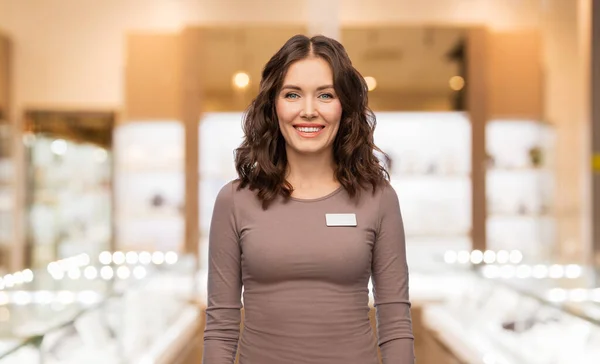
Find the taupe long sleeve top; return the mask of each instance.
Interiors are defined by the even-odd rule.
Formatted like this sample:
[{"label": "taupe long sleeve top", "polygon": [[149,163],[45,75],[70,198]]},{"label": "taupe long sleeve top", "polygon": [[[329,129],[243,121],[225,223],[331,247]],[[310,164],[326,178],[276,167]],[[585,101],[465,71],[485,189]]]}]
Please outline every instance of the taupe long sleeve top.
[{"label": "taupe long sleeve top", "polygon": [[[369,307],[368,282],[372,276],[375,306],[377,311],[377,336],[384,364],[414,364],[414,356],[404,231],[398,198],[391,185],[380,189],[375,194],[364,192],[358,202],[351,200],[343,187],[322,198],[309,200],[293,199],[286,202],[281,198],[264,210],[254,192],[246,188],[237,191],[238,182],[230,182],[219,192],[214,208],[209,237],[208,301],[204,339],[203,364],[233,364],[238,350],[241,364],[378,364],[376,341],[368,316]],[[326,214],[350,213],[356,216],[356,226],[326,226]],[[240,338],[241,298],[242,286],[245,318],[243,331]]]}]

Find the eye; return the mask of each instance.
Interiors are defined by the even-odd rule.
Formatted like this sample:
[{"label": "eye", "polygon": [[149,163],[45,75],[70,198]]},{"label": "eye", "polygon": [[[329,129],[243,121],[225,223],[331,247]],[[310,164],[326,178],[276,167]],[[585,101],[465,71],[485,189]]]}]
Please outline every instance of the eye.
[{"label": "eye", "polygon": [[301,97],[296,93],[287,93],[285,96],[285,98],[294,99]]},{"label": "eye", "polygon": [[333,99],[334,97],[333,95],[329,93],[327,93],[319,95],[320,98],[327,99]]}]

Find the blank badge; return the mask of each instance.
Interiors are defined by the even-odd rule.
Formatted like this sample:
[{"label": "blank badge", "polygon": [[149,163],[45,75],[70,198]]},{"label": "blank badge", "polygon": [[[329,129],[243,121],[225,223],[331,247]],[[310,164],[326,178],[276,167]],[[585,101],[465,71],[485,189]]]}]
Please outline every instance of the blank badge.
[{"label": "blank badge", "polygon": [[356,214],[352,213],[327,213],[326,216],[326,222],[327,226],[357,226]]}]

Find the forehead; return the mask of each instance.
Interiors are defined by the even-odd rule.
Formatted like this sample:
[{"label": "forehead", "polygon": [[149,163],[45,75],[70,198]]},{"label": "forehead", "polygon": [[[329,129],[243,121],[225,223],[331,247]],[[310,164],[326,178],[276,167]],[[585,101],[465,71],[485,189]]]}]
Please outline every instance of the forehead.
[{"label": "forehead", "polygon": [[293,84],[299,86],[305,85],[306,87],[313,86],[320,86],[324,84],[333,84],[333,74],[330,66],[326,61],[321,58],[315,57],[305,58],[291,64],[285,76],[284,84]]}]

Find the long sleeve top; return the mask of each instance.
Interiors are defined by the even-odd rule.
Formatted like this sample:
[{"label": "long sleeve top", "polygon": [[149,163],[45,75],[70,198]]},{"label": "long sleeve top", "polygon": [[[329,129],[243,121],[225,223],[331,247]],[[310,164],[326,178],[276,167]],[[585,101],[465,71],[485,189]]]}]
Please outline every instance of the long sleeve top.
[{"label": "long sleeve top", "polygon": [[[415,360],[411,319],[404,230],[397,194],[390,185],[380,188],[375,193],[364,191],[358,200],[350,198],[343,187],[322,198],[277,200],[264,211],[255,192],[246,188],[238,190],[238,182],[232,181],[220,190],[214,207],[209,236],[208,296],[204,342],[203,364],[233,364],[239,351],[239,364],[378,364],[377,344],[380,348],[384,364],[413,364]],[[368,317],[369,307],[368,281],[371,277],[377,321],[377,337],[373,331]],[[327,222],[326,214],[352,214],[357,222],[351,226]],[[240,335],[242,300],[244,309],[244,327]]]}]

